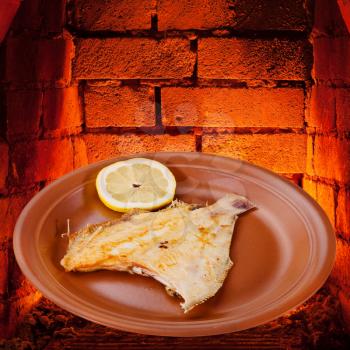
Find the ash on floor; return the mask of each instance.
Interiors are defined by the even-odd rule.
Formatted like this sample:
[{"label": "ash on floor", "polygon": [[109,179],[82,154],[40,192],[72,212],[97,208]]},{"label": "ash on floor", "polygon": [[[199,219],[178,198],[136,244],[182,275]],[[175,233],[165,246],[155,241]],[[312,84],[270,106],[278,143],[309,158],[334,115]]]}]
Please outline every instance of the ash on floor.
[{"label": "ash on floor", "polygon": [[331,295],[328,288],[325,287],[314,296],[287,316],[282,317],[265,325],[244,331],[216,336],[188,338],[177,338],[142,335],[119,331],[98,325],[73,315],[57,306],[44,298],[24,319],[18,328],[16,337],[2,342],[0,346],[6,350],[53,349],[142,349],[148,348],[155,349],[211,349],[215,348],[228,349],[350,349],[350,336],[345,330],[338,300]]}]

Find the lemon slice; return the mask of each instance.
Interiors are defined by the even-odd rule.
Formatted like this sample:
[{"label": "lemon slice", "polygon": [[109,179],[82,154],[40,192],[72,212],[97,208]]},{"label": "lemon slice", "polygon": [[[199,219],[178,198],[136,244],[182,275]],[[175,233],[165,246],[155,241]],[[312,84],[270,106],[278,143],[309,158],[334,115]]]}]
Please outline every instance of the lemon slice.
[{"label": "lemon slice", "polygon": [[175,196],[176,182],[174,176],[168,168],[157,161],[144,158],[134,158],[128,160],[116,162],[102,169],[99,173],[96,179],[96,188],[101,201],[108,207],[113,210],[121,212],[125,212],[136,208],[150,210],[159,208],[171,202]]}]

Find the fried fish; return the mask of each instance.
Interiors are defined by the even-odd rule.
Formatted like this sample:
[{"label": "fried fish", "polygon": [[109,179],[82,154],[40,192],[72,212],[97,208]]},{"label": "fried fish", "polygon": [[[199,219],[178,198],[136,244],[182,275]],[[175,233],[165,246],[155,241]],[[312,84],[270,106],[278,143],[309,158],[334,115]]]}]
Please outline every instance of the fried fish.
[{"label": "fried fish", "polygon": [[238,215],[254,207],[254,205],[244,197],[233,194],[228,194],[211,205],[199,208],[189,204],[176,202],[168,208],[155,212],[142,212],[126,214],[120,219],[99,224],[90,225],[83,229],[69,235],[69,243],[67,251],[60,263],[66,271],[77,271],[86,272],[104,269],[111,270],[125,271],[151,277],[163,284],[170,295],[176,295],[182,299],[181,306],[185,313],[216,294],[222,285],[230,268],[233,264],[229,256],[231,242],[234,226]]}]

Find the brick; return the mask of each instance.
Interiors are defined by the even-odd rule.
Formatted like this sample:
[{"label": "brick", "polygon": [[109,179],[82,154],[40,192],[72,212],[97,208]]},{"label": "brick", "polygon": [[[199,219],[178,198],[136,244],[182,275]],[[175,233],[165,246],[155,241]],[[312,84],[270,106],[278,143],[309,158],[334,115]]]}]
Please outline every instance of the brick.
[{"label": "brick", "polygon": [[9,248],[9,254],[8,258],[9,264],[9,275],[10,277],[7,285],[8,291],[8,299],[21,299],[31,295],[35,294],[36,290],[34,286],[29,282],[23,274],[16,261],[14,254],[12,243]]},{"label": "brick", "polygon": [[54,33],[57,34],[62,32],[65,19],[65,12],[66,0],[23,0],[21,4],[12,24],[11,28],[15,34],[30,33],[46,35],[50,33]]},{"label": "brick", "polygon": [[346,237],[350,239],[350,219],[349,221],[350,215],[350,189],[344,188],[346,187],[341,187],[338,194],[337,205],[336,217],[337,223],[336,221],[337,230],[341,232]]},{"label": "brick", "polygon": [[182,0],[175,2],[171,0],[159,0],[157,8],[158,20],[158,28],[160,31],[164,31],[172,29],[186,30],[187,29],[211,29],[215,28],[233,26],[235,21],[234,14],[234,10],[228,0],[209,0],[205,1],[201,0],[194,0],[190,1]]},{"label": "brick", "polygon": [[288,80],[304,80],[309,78],[309,74],[312,61],[310,44],[306,41],[297,40],[295,41],[274,39],[274,40],[243,39],[219,38],[204,38],[199,40],[198,53],[198,77],[203,78],[228,79],[265,79]]},{"label": "brick", "polygon": [[167,151],[195,151],[195,139],[194,135],[185,134],[173,136],[165,134],[159,135],[136,135],[132,134],[126,135],[96,134],[87,134],[84,138],[86,145],[88,161],[90,163],[105,159],[111,158],[116,156],[127,155],[135,153]]},{"label": "brick", "polygon": [[348,1],[349,0],[337,0],[338,6],[339,4],[340,11],[344,20],[346,26],[349,32],[350,30],[350,5]]},{"label": "brick", "polygon": [[303,189],[313,197],[320,205],[324,210],[333,226],[335,226],[335,192],[333,186],[322,183],[303,178]]},{"label": "brick", "polygon": [[350,293],[350,266],[349,262],[350,260],[350,244],[345,241],[341,239],[337,239],[336,252],[336,257],[333,269],[330,277],[331,281],[341,288],[343,290],[348,293]]},{"label": "brick", "polygon": [[[350,159],[350,140],[343,139],[327,136],[316,136],[315,140],[313,157],[314,171],[314,175],[347,183],[350,182],[350,163],[345,160]],[[309,159],[309,163],[313,160]]]},{"label": "brick", "polygon": [[336,119],[337,129],[340,131],[345,132],[349,132],[350,130],[350,89],[348,88],[337,88],[336,90],[335,88],[336,111],[337,121]]},{"label": "brick", "polygon": [[108,39],[81,39],[77,40],[76,51],[76,58],[74,66],[74,75],[76,79],[132,79],[151,78],[155,79],[178,78],[190,77],[193,73],[195,61],[195,53],[191,51],[189,41],[185,39],[173,38],[158,40],[147,38],[112,38]]},{"label": "brick", "polygon": [[42,31],[45,33],[61,33],[63,29],[65,22],[66,4],[67,0],[53,0],[49,1],[45,0],[42,0],[43,12],[44,13],[43,20]]},{"label": "brick", "polygon": [[313,40],[314,48],[314,75],[315,79],[330,80],[350,81],[350,37],[336,38],[331,38],[321,37]]},{"label": "brick", "polygon": [[0,198],[0,221],[2,224],[0,230],[0,242],[8,240],[12,238],[14,227],[18,217],[24,207],[29,201],[37,192],[37,190],[30,190],[23,194],[19,194]]},{"label": "brick", "polygon": [[72,170],[73,170],[73,146],[71,140],[67,139],[58,140],[52,139],[54,140],[44,140],[28,142],[21,142],[14,145],[13,154],[13,165],[14,176],[16,183],[25,184],[30,184],[37,182],[48,180],[52,180],[57,178]]},{"label": "brick", "polygon": [[40,5],[42,0],[23,0],[15,16],[11,25],[11,28],[15,34],[19,34],[23,32],[36,32],[40,31],[41,22],[42,20],[39,14]]},{"label": "brick", "polygon": [[7,242],[0,242],[0,264],[1,268],[0,273],[0,300],[5,298],[7,297],[8,289],[8,275],[9,259],[8,255],[9,251],[8,247]]},{"label": "brick", "polygon": [[173,126],[235,127],[254,127],[299,128],[303,127],[304,103],[304,94],[303,89],[296,88],[286,89],[282,88],[270,89],[266,88],[254,89],[222,88],[198,88],[166,87],[162,89],[162,108],[163,124]]},{"label": "brick", "polygon": [[30,281],[26,279],[16,262],[15,260],[13,261],[14,267],[11,268],[11,279],[9,279],[9,284],[10,298],[17,299],[22,299],[32,295],[36,293],[37,292],[35,288],[30,282]]},{"label": "brick", "polygon": [[68,130],[80,126],[82,123],[81,107],[79,99],[78,86],[73,86],[66,88],[50,89],[44,90],[43,107],[43,125],[45,130],[54,130],[59,129]]},{"label": "brick", "polygon": [[43,81],[56,82],[64,84],[68,83],[70,79],[71,69],[71,61],[74,51],[73,43],[71,38],[43,39],[34,40],[24,37],[12,38],[7,40],[6,51],[6,61],[12,64],[6,64],[6,71],[5,75],[7,80],[21,83],[30,82],[39,82]]},{"label": "brick", "polygon": [[0,193],[5,191],[8,173],[9,156],[9,152],[8,145],[0,140],[0,165],[1,163],[0,170]]},{"label": "brick", "polygon": [[9,326],[8,324],[9,304],[7,300],[1,300],[0,298],[0,326],[1,324],[0,331],[0,338],[4,339],[9,337],[10,335],[8,331]]},{"label": "brick", "polygon": [[336,129],[336,105],[335,98],[336,90],[327,86],[320,85],[318,86],[313,86],[311,93],[310,111],[307,115],[306,119],[309,126],[317,128],[320,132],[327,132]]},{"label": "brick", "polygon": [[341,305],[343,318],[344,321],[347,329],[347,332],[350,333],[350,293],[346,293],[342,291],[340,291],[339,294],[339,300]]},{"label": "brick", "polygon": [[303,31],[307,29],[310,24],[308,22],[306,6],[304,0],[271,0],[267,1],[263,0],[242,0],[234,2],[233,9],[235,13],[234,22],[234,28],[242,30],[288,30]]},{"label": "brick", "polygon": [[38,134],[40,127],[40,120],[42,112],[42,94],[41,90],[22,90],[20,91],[7,91],[7,134],[10,139],[31,134]]},{"label": "brick", "polygon": [[84,141],[83,138],[78,136],[72,139],[74,152],[74,169],[84,166],[88,164],[87,153],[86,146]]},{"label": "brick", "polygon": [[7,338],[13,338],[15,334],[18,329],[18,325],[20,325],[22,321],[24,316],[33,309],[40,300],[42,296],[39,291],[35,291],[35,292],[24,297],[20,298],[14,298],[9,301],[8,309],[7,314],[7,321],[5,324],[6,328],[5,329],[5,333]]},{"label": "brick", "polygon": [[22,273],[15,260],[12,261],[11,272],[11,278],[9,281],[9,290],[10,292],[9,297],[12,298],[20,299],[25,298],[36,293],[36,290],[34,286],[25,277]]},{"label": "brick", "polygon": [[157,7],[158,21],[158,26],[159,30],[180,29],[180,30],[191,29],[210,29],[224,27],[230,27],[235,29],[246,30],[305,30],[307,25],[306,11],[302,0],[274,0],[267,2],[262,0],[258,1],[250,0],[242,0],[235,2],[228,0],[194,0],[190,1],[182,0],[175,2],[171,0],[160,0]]},{"label": "brick", "polygon": [[315,181],[313,181],[307,178],[303,178],[303,187],[304,191],[306,191],[311,197],[317,201],[317,182]]},{"label": "brick", "polygon": [[38,73],[36,72],[37,60],[38,44],[31,39],[13,38],[9,38],[6,42],[6,62],[11,63],[12,64],[6,64],[5,75],[7,80],[18,81],[24,82],[25,81],[31,81],[36,80]]},{"label": "brick", "polygon": [[156,7],[156,0],[140,0],[133,2],[126,0],[118,0],[120,1],[110,0],[99,1],[93,0],[77,0],[75,8],[75,12],[74,16],[75,26],[80,30],[96,31],[101,30],[117,31],[134,30],[147,30],[151,29],[151,16],[155,13]]},{"label": "brick", "polygon": [[306,163],[306,136],[301,134],[270,134],[266,135],[254,134],[207,134],[203,136],[202,147],[204,152],[212,153],[242,159],[267,168],[279,173],[301,173],[305,171]]},{"label": "brick", "polygon": [[307,158],[306,173],[310,175],[315,175],[314,164],[313,160],[314,150],[314,136],[315,135],[309,134],[307,136]]},{"label": "brick", "polygon": [[323,36],[346,36],[348,33],[337,3],[337,0],[316,0],[314,7],[314,22],[313,26],[312,33],[314,37]]},{"label": "brick", "polygon": [[88,85],[84,92],[86,126],[91,128],[96,127],[124,127],[147,126],[155,126],[155,111],[154,88],[141,86],[142,87],[120,86],[116,84],[107,84],[109,85],[99,86]]}]

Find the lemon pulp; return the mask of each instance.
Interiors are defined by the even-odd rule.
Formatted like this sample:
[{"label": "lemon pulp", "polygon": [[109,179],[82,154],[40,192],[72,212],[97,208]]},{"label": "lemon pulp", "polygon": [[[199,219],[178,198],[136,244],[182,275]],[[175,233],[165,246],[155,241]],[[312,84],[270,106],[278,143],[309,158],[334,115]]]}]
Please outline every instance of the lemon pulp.
[{"label": "lemon pulp", "polygon": [[162,164],[154,160],[143,158],[134,158],[124,161],[120,161],[103,168],[99,173],[96,179],[96,186],[98,194],[102,202],[108,207],[114,210],[123,212],[137,208],[151,210],[156,209],[165,205],[172,201],[175,193],[176,183],[174,176],[168,168]]}]

